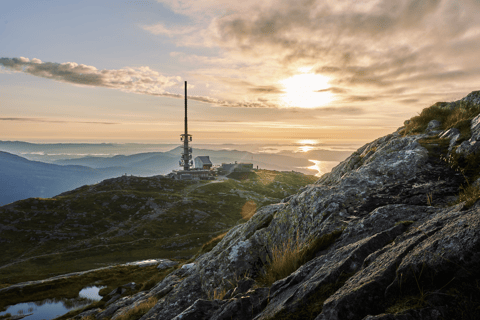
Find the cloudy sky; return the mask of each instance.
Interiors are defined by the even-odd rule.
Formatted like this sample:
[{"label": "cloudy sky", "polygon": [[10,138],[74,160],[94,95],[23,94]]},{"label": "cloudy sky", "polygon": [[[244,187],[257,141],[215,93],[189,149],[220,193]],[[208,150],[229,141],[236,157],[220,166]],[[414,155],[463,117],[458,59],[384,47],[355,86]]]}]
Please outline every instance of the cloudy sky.
[{"label": "cloudy sky", "polygon": [[2,2],[0,13],[0,140],[83,142],[175,142],[183,129],[183,83],[188,81],[190,131],[197,142],[241,142],[313,140],[334,142],[356,141],[366,142],[396,130],[404,121],[435,102],[456,100],[475,90],[480,90],[480,0],[262,0],[157,0],[134,1],[114,0],[17,0]]}]

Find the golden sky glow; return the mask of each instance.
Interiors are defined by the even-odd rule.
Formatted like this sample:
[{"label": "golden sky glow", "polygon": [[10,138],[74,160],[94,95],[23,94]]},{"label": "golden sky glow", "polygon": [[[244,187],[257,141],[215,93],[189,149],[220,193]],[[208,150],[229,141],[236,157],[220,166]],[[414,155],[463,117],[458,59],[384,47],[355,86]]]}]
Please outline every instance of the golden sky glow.
[{"label": "golden sky glow", "polygon": [[475,0],[397,0],[295,0],[280,1],[178,0],[116,1],[112,0],[52,1],[19,0],[4,2],[0,14],[0,140],[57,141],[175,142],[183,129],[183,81],[188,80],[190,130],[196,141],[270,141],[310,139],[321,141],[361,140],[366,142],[396,130],[404,121],[437,101],[452,101],[480,88],[480,18],[480,2]]}]

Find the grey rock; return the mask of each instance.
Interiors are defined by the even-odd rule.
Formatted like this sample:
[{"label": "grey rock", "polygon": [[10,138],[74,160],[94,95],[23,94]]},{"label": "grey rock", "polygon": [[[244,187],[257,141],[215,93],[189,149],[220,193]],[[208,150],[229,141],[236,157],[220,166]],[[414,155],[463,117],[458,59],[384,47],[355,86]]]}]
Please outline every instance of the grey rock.
[{"label": "grey rock", "polygon": [[122,288],[134,290],[136,286],[135,282],[132,282],[128,283],[124,285],[121,286]]},{"label": "grey rock", "polygon": [[458,154],[466,155],[473,154],[474,154],[480,151],[480,141],[474,141],[469,140],[462,142],[457,148],[455,152]]},{"label": "grey rock", "polygon": [[450,140],[449,145],[448,151],[451,152],[456,144],[456,143],[460,136],[460,131],[456,128],[450,128],[439,135],[439,138],[447,138]]},{"label": "grey rock", "polygon": [[478,115],[478,116],[471,120],[471,131],[472,135],[471,136],[468,140],[461,143],[456,150],[456,153],[459,154],[468,155],[473,153],[474,154],[480,152],[480,115]]},{"label": "grey rock", "polygon": [[248,320],[253,318],[253,316],[257,314],[267,306],[268,302],[269,288],[259,288],[247,292],[247,293],[236,298],[227,300],[226,303],[216,310],[210,319],[213,320]]},{"label": "grey rock", "polygon": [[133,296],[127,296],[120,299],[114,303],[108,306],[106,309],[99,313],[95,315],[96,319],[102,319],[107,317],[111,317],[118,310],[133,303],[141,297],[145,295],[147,293],[143,292],[139,292]]},{"label": "grey rock", "polygon": [[[105,305],[107,306],[113,303],[118,300],[121,296],[121,293],[117,293],[113,294],[111,298],[107,301]],[[113,292],[117,292],[117,289],[113,290],[115,291],[111,291]]]},{"label": "grey rock", "polygon": [[472,136],[471,139],[476,141],[480,141],[480,115],[479,115],[472,119],[471,124],[471,132]]},{"label": "grey rock", "polygon": [[480,105],[480,91],[476,91],[469,93],[467,96],[461,99],[463,101],[467,101],[476,104]]},{"label": "grey rock", "polygon": [[174,318],[174,320],[205,320],[210,319],[213,312],[218,309],[221,305],[225,303],[225,302],[217,300],[212,301],[199,299],[194,302],[191,306]]},{"label": "grey rock", "polygon": [[428,124],[426,130],[426,132],[429,132],[440,128],[441,124],[438,120],[431,120]]},{"label": "grey rock", "polygon": [[98,314],[102,310],[99,308],[95,308],[97,309],[93,309],[85,311],[73,317],[73,319],[78,320],[82,319],[83,317],[87,317],[89,316]]},{"label": "grey rock", "polygon": [[178,262],[169,260],[167,259],[162,259],[160,263],[158,264],[157,269],[162,270],[167,269],[174,266],[178,264]]},{"label": "grey rock", "polygon": [[[233,296],[242,295],[242,294],[247,292],[254,284],[256,282],[252,279],[248,278],[247,279],[243,279],[239,281],[237,287],[233,290],[232,295]],[[229,299],[227,298],[223,297],[225,298],[223,299]]]}]

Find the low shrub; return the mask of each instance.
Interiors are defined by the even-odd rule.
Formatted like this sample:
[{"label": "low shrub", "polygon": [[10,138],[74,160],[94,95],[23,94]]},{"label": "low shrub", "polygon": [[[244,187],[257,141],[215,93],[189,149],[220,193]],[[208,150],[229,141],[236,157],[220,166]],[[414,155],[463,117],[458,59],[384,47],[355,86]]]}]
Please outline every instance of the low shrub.
[{"label": "low shrub", "polygon": [[227,288],[216,288],[209,292],[207,294],[208,300],[222,300],[228,290]]},{"label": "low shrub", "polygon": [[148,300],[136,306],[125,313],[116,318],[116,320],[134,320],[139,319],[144,315],[157,303],[158,299],[154,297],[150,297]]},{"label": "low shrub", "polygon": [[460,101],[452,103],[439,102],[428,108],[423,109],[422,112],[418,115],[405,122],[405,127],[401,132],[403,136],[424,132],[431,120],[437,120],[441,122],[441,129],[446,130],[451,128],[455,128],[459,129],[461,136],[459,142],[466,139],[471,135],[470,130],[470,120],[480,114],[480,106],[467,101]]},{"label": "low shrub", "polygon": [[301,266],[315,257],[316,253],[327,248],[333,244],[338,237],[342,234],[343,230],[336,230],[331,233],[326,234],[318,238],[305,242],[300,241],[297,233],[296,239],[291,239],[279,245],[272,248],[270,265],[268,265],[263,274],[259,277],[258,281],[265,285],[270,286],[277,280],[285,278]]},{"label": "low shrub", "polygon": [[301,243],[297,236],[297,239],[288,241],[272,248],[270,265],[266,268],[265,272],[258,281],[268,286],[270,286],[276,281],[284,278],[299,268],[303,263],[303,258],[302,249],[303,243]]},{"label": "low shrub", "polygon": [[473,185],[468,184],[465,188],[465,186],[461,186],[460,188],[460,192],[459,197],[455,203],[453,204],[457,204],[465,201],[465,205],[464,209],[468,209],[474,205],[476,201],[480,199],[480,187]]}]

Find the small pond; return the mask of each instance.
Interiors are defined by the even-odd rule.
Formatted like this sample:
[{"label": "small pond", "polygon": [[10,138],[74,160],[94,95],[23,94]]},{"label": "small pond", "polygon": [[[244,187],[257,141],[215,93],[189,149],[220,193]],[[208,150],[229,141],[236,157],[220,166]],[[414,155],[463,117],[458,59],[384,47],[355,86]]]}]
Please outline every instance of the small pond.
[{"label": "small pond", "polygon": [[10,313],[12,316],[23,315],[27,315],[22,319],[29,320],[40,320],[44,319],[47,320],[55,318],[75,309],[81,308],[101,299],[99,292],[103,287],[92,286],[82,289],[79,293],[79,297],[74,299],[48,299],[41,301],[21,303],[7,307],[6,311],[0,312],[0,316]]}]

